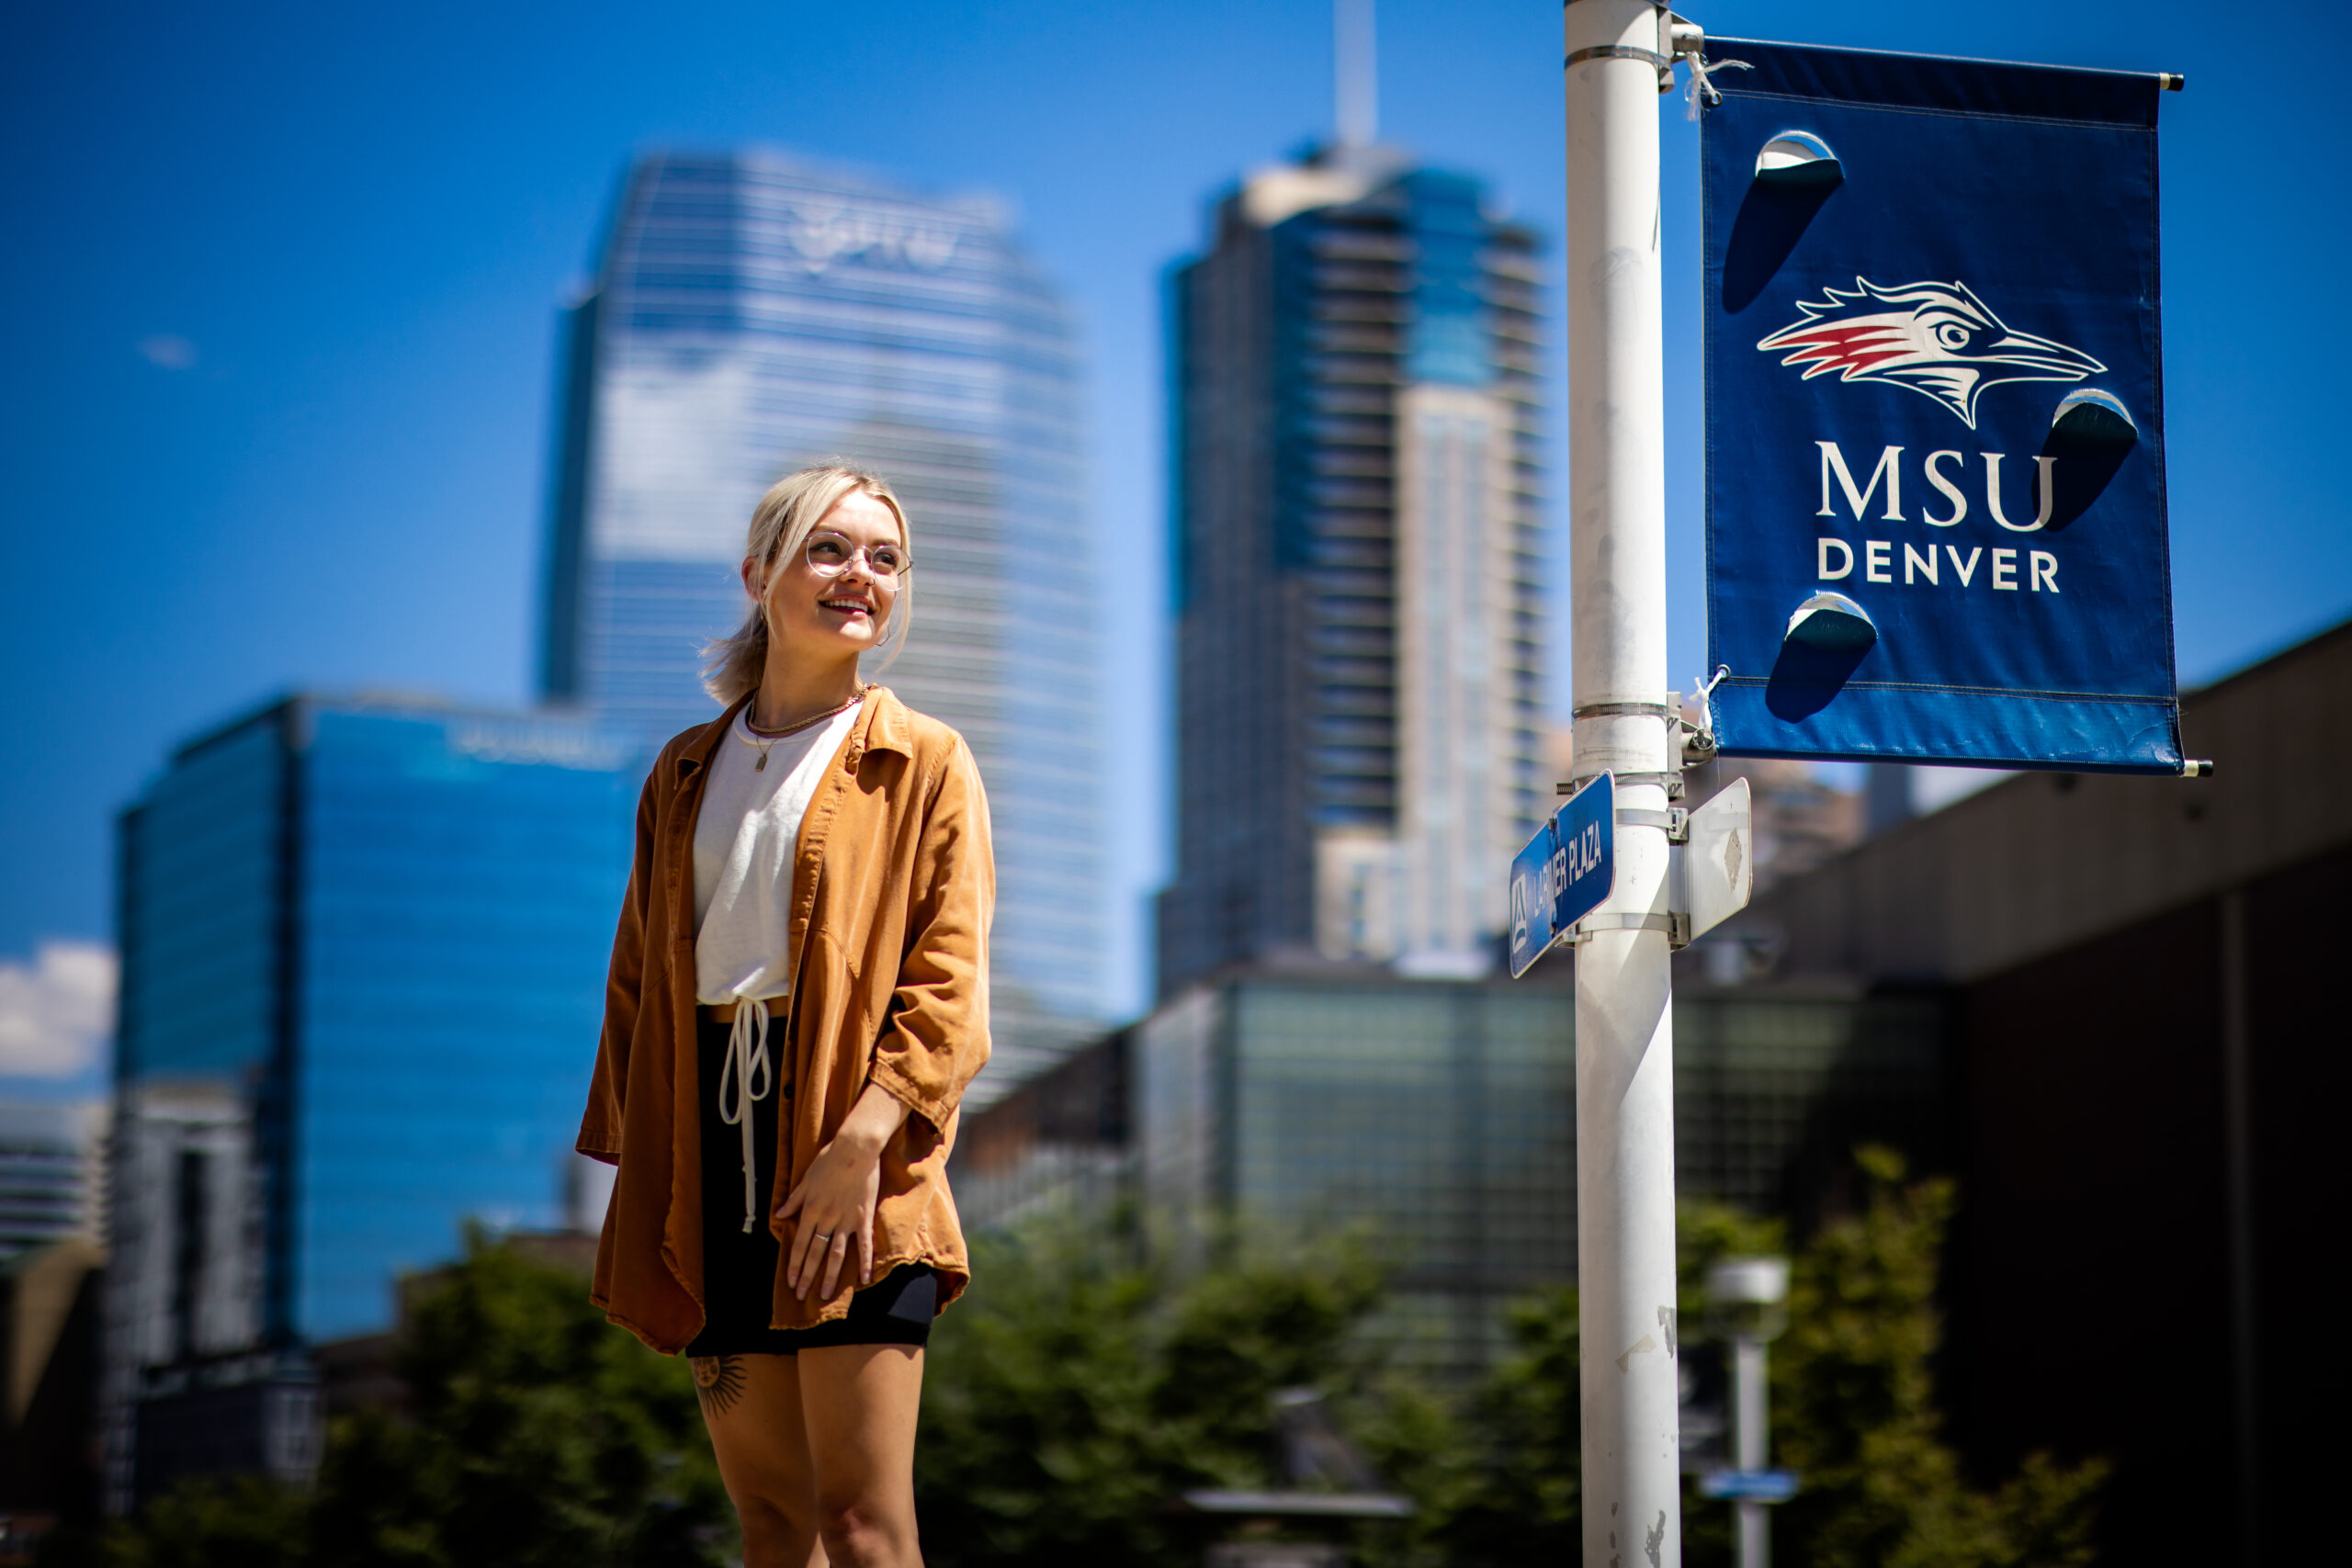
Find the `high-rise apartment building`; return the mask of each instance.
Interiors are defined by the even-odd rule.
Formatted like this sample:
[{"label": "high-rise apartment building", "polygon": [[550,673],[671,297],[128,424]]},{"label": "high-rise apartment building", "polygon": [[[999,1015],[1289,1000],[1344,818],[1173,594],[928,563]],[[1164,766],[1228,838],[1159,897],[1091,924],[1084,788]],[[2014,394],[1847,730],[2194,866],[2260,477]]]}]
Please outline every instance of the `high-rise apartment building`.
[{"label": "high-rise apartment building", "polygon": [[466,1222],[531,1229],[601,1220],[600,1203],[580,1203],[582,1159],[571,1152],[599,1027],[612,921],[627,880],[641,746],[574,719],[296,698],[271,706],[185,746],[120,820],[118,920],[122,958],[103,1397],[109,1506],[118,1510],[187,1472],[256,1471],[299,1479],[317,1454],[317,1400],[308,1346],[390,1325],[397,1275],[458,1256]]},{"label": "high-rise apartment building", "polygon": [[1505,918],[1501,868],[1550,804],[1539,760],[1542,664],[1539,282],[1534,235],[1499,217],[1475,178],[1410,165],[1392,151],[1350,142],[1299,164],[1255,173],[1216,204],[1209,247],[1173,273],[1170,290],[1178,778],[1176,881],[1160,899],[1159,974],[1162,995],[1222,967],[1295,953],[1383,962],[1408,975],[1464,977],[1487,973]]},{"label": "high-rise apartment building", "polygon": [[1106,985],[1093,551],[1084,506],[1078,360],[1067,311],[1015,247],[993,203],[923,197],[872,178],[764,153],[646,157],[629,174],[591,293],[571,311],[543,656],[544,694],[659,740],[715,713],[699,684],[700,645],[737,626],[748,607],[735,573],[752,505],[775,479],[809,462],[844,456],[890,478],[914,525],[913,634],[902,656],[867,671],[967,737],[989,790],[1000,883],[992,949],[997,1063],[974,1089],[978,1104],[1101,1020]]}]

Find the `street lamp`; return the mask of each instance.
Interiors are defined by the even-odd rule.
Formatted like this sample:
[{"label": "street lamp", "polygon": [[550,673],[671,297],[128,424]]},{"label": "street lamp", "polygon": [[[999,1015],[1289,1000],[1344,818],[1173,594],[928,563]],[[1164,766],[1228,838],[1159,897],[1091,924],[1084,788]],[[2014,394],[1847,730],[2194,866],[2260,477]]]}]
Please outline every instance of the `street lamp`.
[{"label": "street lamp", "polygon": [[1769,1568],[1770,1551],[1765,1506],[1794,1495],[1797,1477],[1792,1472],[1767,1469],[1768,1447],[1765,1345],[1785,1328],[1789,1263],[1782,1258],[1728,1258],[1709,1268],[1707,1279],[1711,1319],[1734,1349],[1732,1385],[1733,1469],[1706,1473],[1700,1482],[1702,1495],[1732,1500],[1736,1512],[1738,1568]]}]

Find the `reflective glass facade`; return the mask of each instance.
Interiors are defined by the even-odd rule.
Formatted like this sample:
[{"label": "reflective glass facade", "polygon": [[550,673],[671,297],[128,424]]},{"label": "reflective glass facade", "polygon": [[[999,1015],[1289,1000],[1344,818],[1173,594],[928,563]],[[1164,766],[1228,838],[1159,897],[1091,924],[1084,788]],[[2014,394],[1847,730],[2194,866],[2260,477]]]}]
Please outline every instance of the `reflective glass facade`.
[{"label": "reflective glass facade", "polygon": [[641,746],[576,719],[405,708],[295,698],[186,747],[121,819],[119,904],[123,976],[117,1071],[117,1162],[107,1372],[117,1495],[127,1495],[131,1408],[269,1382],[299,1347],[389,1327],[396,1277],[456,1257],[466,1221],[538,1230],[567,1224],[579,1111],[599,1026],[613,922],[628,875]]},{"label": "reflective glass facade", "polygon": [[[1442,983],[1381,975],[1253,976],[1188,990],[1101,1049],[1116,1054],[1131,1106],[1119,1135],[1132,1138],[1133,1179],[1162,1235],[1191,1249],[1209,1246],[1228,1217],[1275,1239],[1351,1234],[1388,1270],[1390,1303],[1382,1325],[1408,1358],[1442,1375],[1465,1375],[1491,1363],[1506,1348],[1506,1305],[1532,1288],[1573,1280],[1577,1258],[1573,969],[1556,958],[1557,970],[1523,982]],[[1692,990],[1676,998],[1677,1190],[1758,1212],[1807,1215],[1842,1176],[1858,1142],[1890,1142],[1932,1169],[1949,1156],[1949,998],[1934,994],[1864,998],[1842,991]],[[1057,1164],[1092,1170],[1105,1160],[1083,1126],[995,1127],[982,1117],[970,1133],[976,1150],[1001,1143],[991,1174],[1011,1214],[1051,1208]],[[1090,1173],[1097,1189],[1117,1191],[1118,1182]]]},{"label": "reflective glass facade", "polygon": [[1410,1359],[1442,1373],[1483,1366],[1502,1345],[1506,1303],[1537,1286],[1572,1280],[1576,1267],[1573,992],[1556,987],[1467,985],[1355,976],[1342,980],[1252,978],[1186,993],[1136,1031],[1133,1120],[1142,1196],[1177,1236],[1204,1240],[1226,1213],[1276,1237],[1347,1235],[1365,1244],[1389,1272],[1388,1332]]},{"label": "reflective glass facade", "polygon": [[1077,356],[1064,307],[1016,250],[993,203],[924,197],[872,178],[763,153],[646,158],[629,175],[591,295],[571,312],[543,665],[546,695],[657,741],[714,713],[699,684],[700,645],[734,629],[748,608],[735,574],[752,507],[773,480],[806,463],[844,456],[890,478],[914,527],[913,633],[901,657],[866,671],[968,738],[989,791],[1000,881],[992,956],[998,1060],[974,1089],[980,1102],[1048,1061],[1101,1019],[1105,978],[1094,568],[1084,502]]},{"label": "reflective glass facade", "polygon": [[295,780],[300,801],[293,931],[293,1221],[288,1236],[289,1327],[307,1338],[336,1337],[384,1321],[387,1275],[452,1256],[458,1224],[471,1216],[498,1228],[551,1228],[565,1223],[566,1184],[588,1065],[602,1020],[605,966],[631,855],[636,787],[633,749],[560,721],[488,716],[438,720],[312,708]]}]

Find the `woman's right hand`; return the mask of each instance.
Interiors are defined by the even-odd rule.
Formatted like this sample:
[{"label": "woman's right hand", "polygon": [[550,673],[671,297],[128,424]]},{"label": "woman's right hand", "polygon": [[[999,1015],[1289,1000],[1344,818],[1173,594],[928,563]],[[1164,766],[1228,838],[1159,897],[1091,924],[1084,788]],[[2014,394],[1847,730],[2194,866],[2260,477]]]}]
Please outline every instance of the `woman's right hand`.
[{"label": "woman's right hand", "polygon": [[779,1218],[798,1220],[788,1258],[786,1281],[796,1295],[808,1297],[813,1284],[819,1300],[828,1300],[835,1293],[853,1244],[857,1252],[859,1289],[873,1283],[874,1219],[878,1201],[881,1152],[910,1114],[903,1101],[870,1082],[836,1134],[815,1156],[808,1171],[776,1211]]}]

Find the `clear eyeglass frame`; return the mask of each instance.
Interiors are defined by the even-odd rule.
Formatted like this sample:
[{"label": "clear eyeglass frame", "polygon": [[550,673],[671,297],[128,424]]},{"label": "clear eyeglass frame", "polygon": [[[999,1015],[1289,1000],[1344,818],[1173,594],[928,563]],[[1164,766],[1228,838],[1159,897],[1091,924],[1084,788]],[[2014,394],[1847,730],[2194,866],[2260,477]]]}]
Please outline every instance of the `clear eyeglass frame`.
[{"label": "clear eyeglass frame", "polygon": [[826,578],[840,577],[863,557],[865,573],[878,582],[894,583],[911,570],[910,555],[902,545],[888,541],[872,547],[854,545],[845,536],[828,530],[810,535],[803,551],[810,570]]}]

